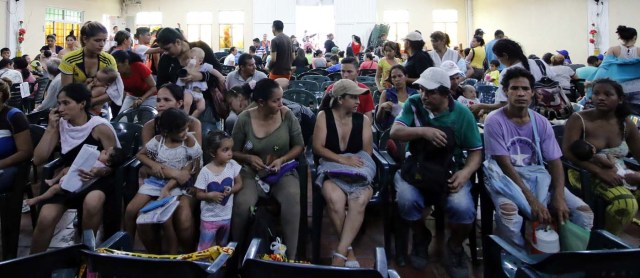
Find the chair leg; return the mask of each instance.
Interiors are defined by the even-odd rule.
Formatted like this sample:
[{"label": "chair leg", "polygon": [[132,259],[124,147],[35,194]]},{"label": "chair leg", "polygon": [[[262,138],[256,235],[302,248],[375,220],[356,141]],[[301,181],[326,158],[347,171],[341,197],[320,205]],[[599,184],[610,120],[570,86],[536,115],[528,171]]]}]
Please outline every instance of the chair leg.
[{"label": "chair leg", "polygon": [[320,256],[321,237],[322,229],[322,224],[325,202],[319,187],[313,185],[313,198],[312,221],[312,263],[319,264]]}]

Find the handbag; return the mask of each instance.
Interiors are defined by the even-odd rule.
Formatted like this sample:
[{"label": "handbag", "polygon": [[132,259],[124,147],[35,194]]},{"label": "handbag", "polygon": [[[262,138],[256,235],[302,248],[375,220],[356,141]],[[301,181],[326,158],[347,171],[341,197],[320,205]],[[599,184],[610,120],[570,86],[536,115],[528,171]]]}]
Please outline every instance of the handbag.
[{"label": "handbag", "polygon": [[548,120],[559,119],[567,119],[573,112],[573,107],[567,96],[564,93],[562,88],[558,83],[547,76],[546,69],[542,61],[536,59],[535,61],[544,76],[534,84],[534,91],[535,95],[534,102],[535,111],[546,117]]},{"label": "handbag", "polygon": [[[437,147],[431,142],[423,138],[417,139],[410,141],[409,146],[410,156],[406,158],[401,168],[401,178],[422,192],[427,205],[436,205],[441,204],[444,200],[448,192],[448,181],[452,175],[453,161],[453,155],[456,144],[455,133],[453,129],[449,127],[437,127],[433,126],[431,127],[444,131],[447,137],[447,144],[443,147]],[[427,126],[426,118],[415,102],[421,100],[409,99],[410,103],[413,107],[416,114],[416,126]]]},{"label": "handbag", "polygon": [[[532,218],[531,208],[522,191],[515,182],[508,177],[501,169],[495,160],[489,158],[483,162],[483,168],[485,175],[487,189],[494,195],[500,195],[504,196],[515,203],[519,210],[528,218]],[[544,166],[543,159],[540,148],[540,139],[538,135],[536,120],[533,111],[529,108],[529,114],[533,129],[534,139],[536,146],[536,153],[538,160],[538,164],[525,166],[516,166],[514,167],[519,176],[538,200],[543,204],[547,204],[548,193],[551,181],[551,176]]]}]

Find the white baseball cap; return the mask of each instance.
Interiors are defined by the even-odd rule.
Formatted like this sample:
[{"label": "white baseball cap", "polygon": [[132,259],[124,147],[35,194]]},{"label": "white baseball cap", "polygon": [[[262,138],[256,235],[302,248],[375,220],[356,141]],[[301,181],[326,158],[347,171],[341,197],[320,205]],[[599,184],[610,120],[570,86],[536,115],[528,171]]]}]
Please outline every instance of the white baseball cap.
[{"label": "white baseball cap", "polygon": [[414,32],[409,32],[404,39],[404,40],[415,41],[423,41],[423,37],[420,33],[413,31]]},{"label": "white baseball cap", "polygon": [[462,75],[464,74],[457,65],[457,64],[450,60],[449,60],[442,62],[442,63],[440,67],[441,68],[450,76],[456,75],[457,74]]},{"label": "white baseball cap", "polygon": [[451,85],[449,75],[443,69],[436,67],[430,67],[423,72],[418,79],[412,84],[417,84],[422,86],[429,90],[433,90],[441,86],[444,86],[450,89]]}]

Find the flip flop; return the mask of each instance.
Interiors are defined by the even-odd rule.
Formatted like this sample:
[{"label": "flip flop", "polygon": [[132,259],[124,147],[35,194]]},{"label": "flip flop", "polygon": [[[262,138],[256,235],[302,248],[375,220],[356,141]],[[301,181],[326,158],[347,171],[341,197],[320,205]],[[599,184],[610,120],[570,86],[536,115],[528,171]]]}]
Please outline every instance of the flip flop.
[{"label": "flip flop", "polygon": [[[350,268],[360,268],[360,265],[358,261],[356,260],[348,260],[345,256],[345,267]],[[351,251],[353,252],[353,248],[351,246],[347,248],[349,253],[350,250]]]}]

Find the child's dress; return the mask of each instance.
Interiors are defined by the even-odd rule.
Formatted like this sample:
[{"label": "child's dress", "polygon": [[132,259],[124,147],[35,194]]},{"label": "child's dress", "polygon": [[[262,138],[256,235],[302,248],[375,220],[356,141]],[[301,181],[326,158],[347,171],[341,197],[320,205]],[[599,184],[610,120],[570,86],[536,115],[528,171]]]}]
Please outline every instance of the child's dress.
[{"label": "child's dress", "polygon": [[[185,84],[182,80],[178,79],[175,85],[181,86],[185,88],[185,93],[190,93],[193,97],[194,101],[203,100],[203,92],[208,89],[207,83],[202,81],[195,81],[189,82]],[[199,72],[212,72],[214,68],[211,64],[203,63],[200,66]]]},{"label": "child's dress", "polygon": [[[202,156],[202,151],[200,146],[196,140],[193,147],[186,147],[184,140],[181,145],[173,148],[168,148],[165,144],[165,140],[163,136],[155,136],[145,145],[148,157],[157,162],[173,169],[181,169],[186,166],[189,162],[196,160],[201,160]],[[163,187],[167,184],[168,180],[152,176],[144,180],[144,184],[140,188],[138,193],[153,196],[159,196]],[[176,187],[171,191],[171,195],[174,196],[182,195],[182,189]]]},{"label": "child's dress", "polygon": [[479,104],[480,102],[478,98],[473,99],[469,99],[463,96],[459,96],[461,97],[458,97],[457,101],[462,104],[468,107],[474,104]]},{"label": "child's dress", "polygon": [[[200,237],[198,245],[198,251],[204,250],[209,248],[217,242],[220,246],[226,245],[228,240],[230,229],[230,221],[232,213],[233,201],[233,195],[229,195],[223,199],[221,203],[201,201],[201,212]],[[234,178],[239,175],[241,167],[236,161],[230,160],[226,165],[223,171],[219,173],[214,173],[206,167],[202,168],[198,176],[194,186],[206,192],[224,192],[225,187],[233,188],[234,184]]]}]

